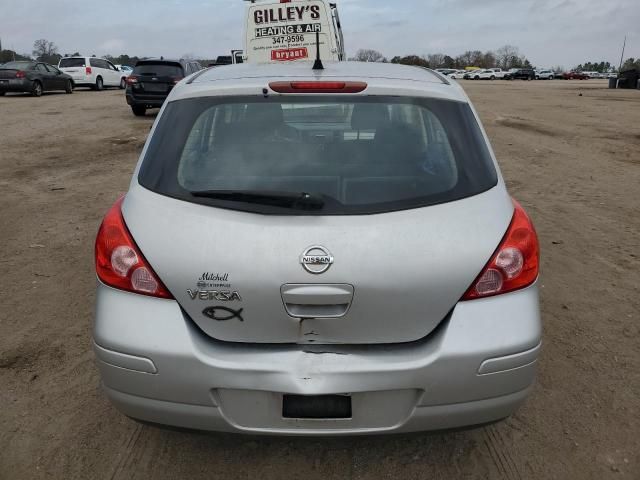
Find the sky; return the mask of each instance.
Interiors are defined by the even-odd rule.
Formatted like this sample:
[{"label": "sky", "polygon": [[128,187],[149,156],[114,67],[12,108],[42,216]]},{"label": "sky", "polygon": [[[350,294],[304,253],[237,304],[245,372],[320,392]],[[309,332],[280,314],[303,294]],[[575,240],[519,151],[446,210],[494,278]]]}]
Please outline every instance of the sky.
[{"label": "sky", "polygon": [[[609,61],[616,66],[619,62],[624,36],[628,35],[625,58],[640,57],[640,0],[333,0],[338,4],[348,54],[353,55],[360,48],[374,48],[390,58],[396,55],[443,53],[455,56],[467,50],[494,50],[506,44],[516,45],[537,67],[572,67],[587,61]],[[191,55],[197,58],[214,58],[242,46],[246,3],[241,0],[104,0],[99,2],[72,0],[0,0],[0,36],[3,48],[12,48],[20,53],[31,52],[35,39],[43,38],[55,42],[61,54],[77,52],[88,55],[120,54],[173,57]]]}]

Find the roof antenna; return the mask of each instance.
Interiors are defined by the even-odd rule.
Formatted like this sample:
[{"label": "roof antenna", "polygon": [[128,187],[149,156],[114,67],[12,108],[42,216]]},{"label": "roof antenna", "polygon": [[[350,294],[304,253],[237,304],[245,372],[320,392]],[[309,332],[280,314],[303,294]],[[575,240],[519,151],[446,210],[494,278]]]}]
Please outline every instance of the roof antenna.
[{"label": "roof antenna", "polygon": [[313,66],[313,70],[324,70],[324,67],[321,59],[320,50],[320,38],[319,36],[320,34],[318,30],[316,33],[316,45],[317,49],[316,58],[315,62]]}]

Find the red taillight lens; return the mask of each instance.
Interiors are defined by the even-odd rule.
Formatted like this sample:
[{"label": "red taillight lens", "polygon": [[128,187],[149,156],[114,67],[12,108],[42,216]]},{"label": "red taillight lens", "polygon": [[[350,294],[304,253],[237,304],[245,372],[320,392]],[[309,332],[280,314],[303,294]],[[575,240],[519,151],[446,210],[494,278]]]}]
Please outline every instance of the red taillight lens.
[{"label": "red taillight lens", "polygon": [[96,270],[98,278],[105,284],[114,288],[145,295],[168,299],[172,299],[173,297],[156,275],[137,247],[126,226],[121,212],[122,198],[113,205],[106,215],[98,232],[95,247]]},{"label": "red taillight lens", "polygon": [[24,71],[17,71],[14,78],[21,79],[26,77],[26,75]]},{"label": "red taillight lens", "polygon": [[139,80],[140,79],[136,76],[128,76],[126,80],[126,83],[129,85],[133,85],[138,84]]},{"label": "red taillight lens", "polygon": [[365,90],[368,85],[364,82],[320,81],[299,81],[295,82],[273,82],[269,84],[270,88],[277,93],[359,93]]},{"label": "red taillight lens", "polygon": [[172,77],[173,83],[176,84],[180,82],[184,77]]},{"label": "red taillight lens", "polygon": [[536,232],[530,219],[522,207],[514,199],[515,212],[510,226],[495,254],[474,283],[464,296],[462,300],[470,300],[498,295],[528,287],[536,281],[539,271],[539,244]]},{"label": "red taillight lens", "polygon": [[92,68],[88,66],[86,68],[85,66],[86,75],[91,75],[92,73]]}]

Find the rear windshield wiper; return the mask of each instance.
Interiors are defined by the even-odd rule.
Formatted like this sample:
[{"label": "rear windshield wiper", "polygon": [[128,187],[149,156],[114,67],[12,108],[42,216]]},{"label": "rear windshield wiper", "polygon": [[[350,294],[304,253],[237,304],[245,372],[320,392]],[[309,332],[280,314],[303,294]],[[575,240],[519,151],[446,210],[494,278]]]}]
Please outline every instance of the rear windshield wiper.
[{"label": "rear windshield wiper", "polygon": [[268,191],[242,191],[220,190],[207,190],[190,192],[192,196],[200,198],[205,198],[236,202],[257,204],[303,210],[319,210],[323,208],[325,203],[321,196],[307,193],[276,192]]}]

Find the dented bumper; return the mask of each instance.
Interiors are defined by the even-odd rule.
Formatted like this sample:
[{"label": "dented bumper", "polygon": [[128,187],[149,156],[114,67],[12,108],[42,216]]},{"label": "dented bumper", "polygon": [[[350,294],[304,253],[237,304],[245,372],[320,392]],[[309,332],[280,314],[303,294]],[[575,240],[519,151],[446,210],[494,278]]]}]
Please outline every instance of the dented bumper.
[{"label": "dented bumper", "polygon": [[[94,330],[95,350],[105,392],[120,411],[134,418],[169,425],[206,430],[289,435],[329,435],[406,432],[463,427],[499,420],[512,414],[525,399],[533,384],[541,339],[537,284],[522,291],[486,299],[459,303],[446,321],[426,339],[409,344],[369,346],[283,345],[248,345],[216,342],[207,337],[185,316],[176,302],[135,295],[99,285]],[[283,394],[308,395],[347,395],[351,397],[353,413],[349,419],[312,420],[284,419],[282,413]]]}]

